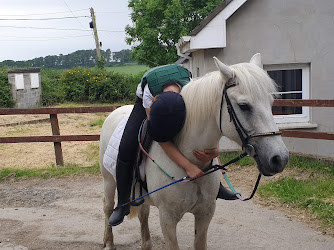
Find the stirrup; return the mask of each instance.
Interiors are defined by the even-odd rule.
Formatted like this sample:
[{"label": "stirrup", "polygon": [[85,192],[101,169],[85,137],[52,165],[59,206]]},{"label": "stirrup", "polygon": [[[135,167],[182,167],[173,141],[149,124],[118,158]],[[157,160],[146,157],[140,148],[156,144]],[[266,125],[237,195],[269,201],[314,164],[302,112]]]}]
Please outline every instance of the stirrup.
[{"label": "stirrup", "polygon": [[134,201],[131,201],[130,206],[138,206],[142,205],[145,201],[145,199],[143,198],[139,199],[135,201],[136,197],[135,199],[135,189],[138,182],[139,182],[140,185],[140,196],[142,196],[142,186],[140,182],[138,180],[137,178],[135,182],[133,185],[132,196],[132,200]]},{"label": "stirrup", "polygon": [[237,194],[236,194],[231,191],[227,189],[220,183],[219,191],[217,195],[216,199],[221,198],[219,199],[230,200],[234,200],[238,199]]},{"label": "stirrup", "polygon": [[143,198],[140,199],[135,201],[133,201],[129,204],[132,206],[138,206],[142,205],[145,201],[145,199]]}]

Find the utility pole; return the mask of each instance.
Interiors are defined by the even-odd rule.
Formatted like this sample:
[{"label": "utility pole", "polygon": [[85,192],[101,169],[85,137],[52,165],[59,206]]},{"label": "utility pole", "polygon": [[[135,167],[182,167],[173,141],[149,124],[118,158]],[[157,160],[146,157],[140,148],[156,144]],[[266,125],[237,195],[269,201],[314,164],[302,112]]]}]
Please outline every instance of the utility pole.
[{"label": "utility pole", "polygon": [[98,35],[97,31],[95,15],[94,10],[93,8],[90,8],[90,11],[92,20],[94,35],[96,47],[97,57],[98,61],[102,60],[101,59],[100,44],[98,37]]}]

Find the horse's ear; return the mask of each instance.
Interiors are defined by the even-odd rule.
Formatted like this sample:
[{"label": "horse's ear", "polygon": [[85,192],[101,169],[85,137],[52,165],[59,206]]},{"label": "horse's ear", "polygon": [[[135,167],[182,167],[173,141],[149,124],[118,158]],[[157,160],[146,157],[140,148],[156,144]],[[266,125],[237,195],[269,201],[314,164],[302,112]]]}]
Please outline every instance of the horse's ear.
[{"label": "horse's ear", "polygon": [[234,73],[233,72],[228,66],[223,63],[218,59],[215,57],[213,57],[214,60],[217,67],[223,75],[229,79],[233,78]]},{"label": "horse's ear", "polygon": [[261,54],[259,53],[257,53],[251,58],[250,63],[252,63],[260,67],[261,68],[263,68],[262,60],[261,59]]}]

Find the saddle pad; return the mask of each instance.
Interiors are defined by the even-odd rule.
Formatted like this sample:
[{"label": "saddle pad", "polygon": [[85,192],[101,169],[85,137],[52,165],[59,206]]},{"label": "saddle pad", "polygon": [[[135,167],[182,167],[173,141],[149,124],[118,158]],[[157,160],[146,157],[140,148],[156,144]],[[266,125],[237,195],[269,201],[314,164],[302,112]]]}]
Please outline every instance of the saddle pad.
[{"label": "saddle pad", "polygon": [[[103,160],[103,164],[106,170],[107,169],[116,179],[116,166],[119,149],[120,142],[124,132],[125,127],[129,118],[129,115],[123,118],[113,133],[110,139],[106,150],[104,154]],[[143,181],[145,180],[145,168],[144,168],[146,160],[146,157],[143,157],[140,164],[139,170],[140,176]]]},{"label": "saddle pad", "polygon": [[123,118],[114,131],[110,139],[106,150],[103,159],[103,164],[106,169],[115,177],[116,177],[116,165],[119,148],[120,142],[126,125],[129,118],[129,115]]}]

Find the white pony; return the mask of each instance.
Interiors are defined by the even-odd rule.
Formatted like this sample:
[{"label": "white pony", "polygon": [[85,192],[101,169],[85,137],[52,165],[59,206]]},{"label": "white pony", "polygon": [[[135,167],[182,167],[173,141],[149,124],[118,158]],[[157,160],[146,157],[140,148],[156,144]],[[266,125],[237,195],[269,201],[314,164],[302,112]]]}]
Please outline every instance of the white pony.
[{"label": "white pony", "polygon": [[[227,110],[226,98],[223,94],[225,83],[235,82],[226,91],[238,119],[247,135],[256,135],[247,139],[247,146],[251,145],[252,155],[256,161],[260,172],[265,175],[270,176],[282,171],[287,164],[289,156],[288,151],[281,138],[277,133],[267,133],[278,130],[273,118],[271,110],[273,99],[271,93],[275,92],[275,84],[262,68],[260,53],[252,57],[251,62],[227,66],[215,58],[216,64],[219,70],[208,74],[190,83],[183,88],[181,94],[185,101],[187,113],[185,125],[174,141],[185,157],[203,169],[209,165],[197,160],[192,153],[194,149],[202,150],[216,147],[220,139],[224,135],[241,145],[242,141],[233,122],[230,121],[230,116]],[[141,225],[142,249],[152,249],[148,226],[149,206],[154,204],[159,210],[160,223],[167,249],[172,250],[179,250],[176,234],[176,226],[185,213],[189,212],[195,215],[195,234],[194,249],[201,250],[207,249],[207,231],[215,209],[220,180],[219,172],[215,172],[191,182],[183,183],[178,183],[146,197],[143,205],[139,206],[138,215]],[[104,183],[104,201],[105,223],[104,244],[107,249],[114,249],[112,229],[108,225],[108,220],[114,208],[114,201],[116,185],[115,178],[103,167],[103,157],[110,138],[114,130],[123,117],[131,112],[133,106],[123,106],[110,114],[103,125],[100,140],[100,162]],[[169,159],[157,142],[153,143],[148,153],[167,171],[178,179],[186,175],[185,171]],[[171,178],[166,175],[151,162],[146,160],[146,178],[149,192],[172,182]]]}]

